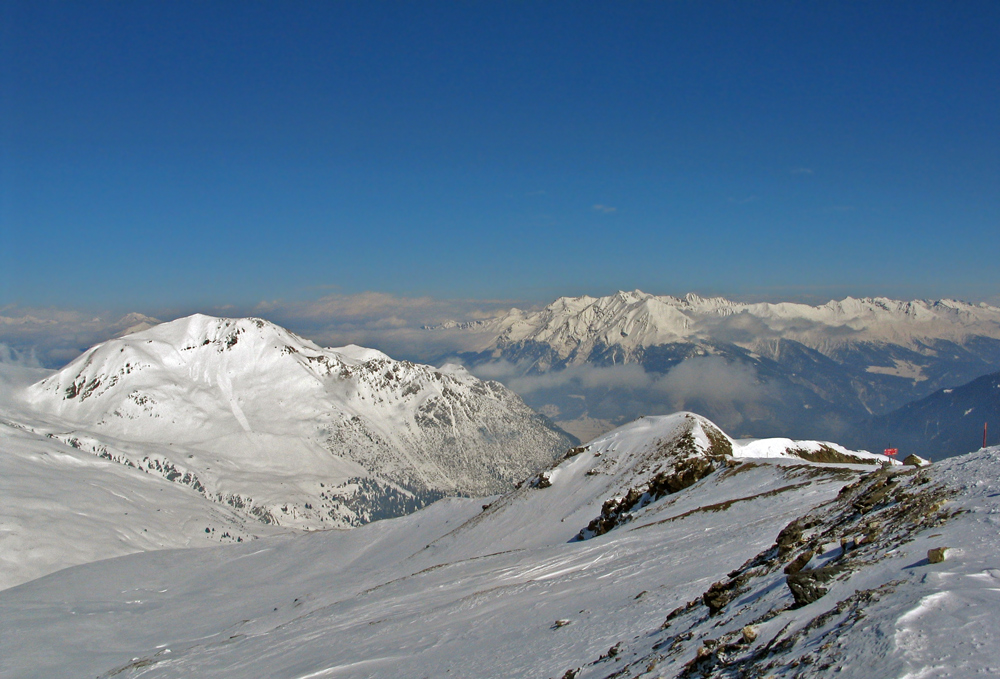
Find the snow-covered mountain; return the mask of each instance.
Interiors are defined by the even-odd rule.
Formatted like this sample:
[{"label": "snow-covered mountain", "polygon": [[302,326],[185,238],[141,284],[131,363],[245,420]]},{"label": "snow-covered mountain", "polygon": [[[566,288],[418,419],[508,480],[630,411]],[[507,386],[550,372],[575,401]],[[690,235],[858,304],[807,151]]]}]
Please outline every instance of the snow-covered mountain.
[{"label": "snow-covered mountain", "polygon": [[226,319],[195,315],[99,344],[58,372],[27,389],[26,401],[39,430],[76,448],[189,486],[206,497],[268,523],[307,528],[347,526],[411,511],[443,495],[496,493],[504,490],[566,449],[571,442],[499,383],[480,381],[458,366],[435,368],[392,359],[377,351],[355,346],[327,350],[261,319]]},{"label": "snow-covered mountain", "polygon": [[575,450],[510,493],[487,501],[451,498],[411,515],[354,529],[264,538],[249,545],[144,553],[76,567],[0,593],[0,675],[23,677],[337,676],[574,677],[641,676],[651,677],[822,676],[974,676],[997,666],[996,559],[1000,544],[992,519],[1000,509],[1000,448],[924,467],[881,466],[882,459],[818,443],[733,440],[704,418],[682,413],[637,421]]},{"label": "snow-covered mountain", "polygon": [[[473,350],[460,355],[475,373],[500,375],[534,407],[547,414],[571,431],[584,421],[604,421],[608,427],[644,414],[668,412],[684,408],[704,413],[742,436],[773,436],[785,432],[796,436],[839,437],[853,424],[873,414],[885,413],[940,389],[956,386],[1000,368],[1000,308],[951,300],[906,302],[882,298],[846,299],[817,306],[793,303],[738,303],[722,298],[654,296],[637,290],[601,297],[561,298],[539,311],[514,310],[487,322],[441,328],[440,332],[463,333]],[[616,372],[630,365],[640,366],[647,379],[616,379]],[[715,382],[737,385],[739,389],[702,388]],[[548,379],[530,379],[548,373]]]},{"label": "snow-covered mountain", "polygon": [[827,355],[846,344],[861,342],[889,343],[919,350],[927,340],[963,341],[975,336],[1000,339],[1000,308],[951,300],[927,301],[901,301],[884,298],[845,299],[818,306],[795,303],[740,303],[721,298],[656,296],[638,290],[597,298],[587,296],[561,298],[537,312],[514,309],[490,322],[475,325],[475,331],[490,335],[482,350],[508,351],[527,343],[544,343],[553,349],[553,358],[573,364],[590,360],[614,347],[616,358],[625,362],[642,360],[642,349],[663,344],[715,338],[727,331],[743,330],[746,337],[736,343],[752,346],[758,341],[778,338],[796,341]]}]

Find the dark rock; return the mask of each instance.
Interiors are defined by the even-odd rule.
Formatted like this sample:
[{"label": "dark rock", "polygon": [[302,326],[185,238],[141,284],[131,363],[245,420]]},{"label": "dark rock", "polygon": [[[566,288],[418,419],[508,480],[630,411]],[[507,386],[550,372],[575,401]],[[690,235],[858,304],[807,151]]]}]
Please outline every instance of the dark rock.
[{"label": "dark rock", "polygon": [[809,562],[814,557],[814,550],[805,550],[785,567],[784,573],[788,575],[792,575],[801,571]]},{"label": "dark rock", "polygon": [[857,456],[845,454],[829,446],[821,444],[818,450],[809,450],[802,448],[790,448],[789,452],[799,457],[808,461],[820,463],[851,464],[878,464],[878,459],[857,457]]},{"label": "dark rock", "polygon": [[775,543],[777,547],[779,557],[783,557],[795,549],[802,539],[803,532],[803,528],[798,520],[794,520],[780,531],[776,539]]},{"label": "dark rock", "polygon": [[710,615],[715,615],[720,611],[742,591],[741,589],[749,579],[749,575],[744,574],[729,580],[714,583],[702,596],[702,601],[709,609]]},{"label": "dark rock", "polygon": [[787,576],[786,581],[795,602],[794,607],[797,608],[810,604],[825,595],[828,590],[820,584],[833,579],[843,569],[833,566],[819,568],[800,572]]}]

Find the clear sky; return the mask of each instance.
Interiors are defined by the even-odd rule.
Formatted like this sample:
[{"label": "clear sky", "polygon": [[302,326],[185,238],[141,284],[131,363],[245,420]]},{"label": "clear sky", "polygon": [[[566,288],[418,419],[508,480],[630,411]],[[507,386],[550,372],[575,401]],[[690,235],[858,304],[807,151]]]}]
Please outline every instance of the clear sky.
[{"label": "clear sky", "polygon": [[256,2],[54,2],[8,0],[0,4],[0,304],[145,308],[235,304],[367,291],[446,298],[513,298],[545,301],[563,294],[606,294],[618,288],[783,299],[878,295],[1000,301],[1000,13],[999,2]]}]

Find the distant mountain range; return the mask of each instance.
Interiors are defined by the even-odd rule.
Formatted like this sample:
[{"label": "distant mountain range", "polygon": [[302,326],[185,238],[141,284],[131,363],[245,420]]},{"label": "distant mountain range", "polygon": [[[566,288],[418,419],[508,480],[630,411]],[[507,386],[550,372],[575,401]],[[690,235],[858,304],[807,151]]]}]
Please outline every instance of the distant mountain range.
[{"label": "distant mountain range", "polygon": [[[466,334],[475,350],[462,353],[460,358],[477,374],[496,375],[521,394],[528,403],[571,431],[581,422],[606,429],[643,414],[661,414],[684,408],[701,412],[740,436],[786,435],[837,439],[873,415],[882,415],[943,388],[957,386],[1000,368],[1000,308],[951,300],[903,302],[884,298],[846,299],[818,306],[790,303],[740,303],[720,298],[655,296],[636,290],[603,297],[560,298],[540,311],[513,310],[492,320],[436,327]],[[647,379],[624,379],[630,365],[641,368]]]}]

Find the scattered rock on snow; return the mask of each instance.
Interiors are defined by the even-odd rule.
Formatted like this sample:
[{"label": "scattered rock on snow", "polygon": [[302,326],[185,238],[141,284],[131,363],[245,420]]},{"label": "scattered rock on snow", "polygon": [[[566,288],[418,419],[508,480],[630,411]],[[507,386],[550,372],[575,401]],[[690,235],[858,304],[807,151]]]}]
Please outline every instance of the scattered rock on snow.
[{"label": "scattered rock on snow", "polygon": [[787,576],[786,582],[793,596],[795,609],[814,602],[827,593],[827,589],[820,584],[827,582],[832,579],[844,569],[836,566],[829,566],[800,572]]},{"label": "scattered rock on snow", "polygon": [[814,550],[806,550],[788,564],[784,569],[784,573],[788,575],[792,575],[801,571],[809,562],[814,557]]}]

